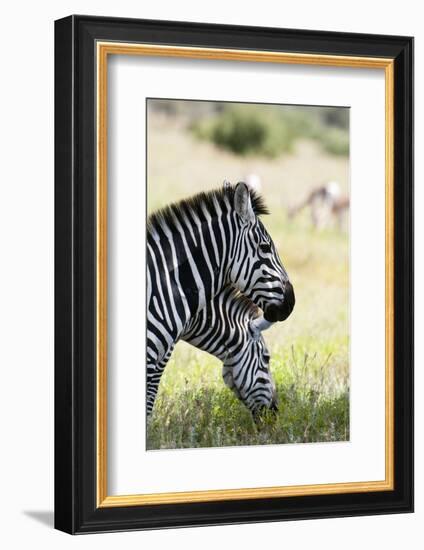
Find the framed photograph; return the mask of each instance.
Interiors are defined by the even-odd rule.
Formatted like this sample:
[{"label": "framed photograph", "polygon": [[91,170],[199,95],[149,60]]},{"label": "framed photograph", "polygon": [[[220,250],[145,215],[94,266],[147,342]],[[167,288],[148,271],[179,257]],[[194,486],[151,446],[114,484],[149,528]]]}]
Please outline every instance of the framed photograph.
[{"label": "framed photograph", "polygon": [[55,22],[55,527],[71,534],[81,533],[405,512],[413,511],[413,38],[404,37],[77,16],[69,16]]}]

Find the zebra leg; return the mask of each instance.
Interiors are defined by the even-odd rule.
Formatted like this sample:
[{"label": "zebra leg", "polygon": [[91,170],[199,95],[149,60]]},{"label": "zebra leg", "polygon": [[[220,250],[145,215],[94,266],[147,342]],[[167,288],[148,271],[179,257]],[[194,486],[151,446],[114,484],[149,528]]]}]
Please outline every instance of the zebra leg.
[{"label": "zebra leg", "polygon": [[174,348],[173,345],[170,350],[169,349],[164,358],[160,361],[156,363],[147,363],[147,381],[146,414],[148,418],[150,417],[152,412],[156,397],[159,387],[160,380],[165,367],[170,358]]}]

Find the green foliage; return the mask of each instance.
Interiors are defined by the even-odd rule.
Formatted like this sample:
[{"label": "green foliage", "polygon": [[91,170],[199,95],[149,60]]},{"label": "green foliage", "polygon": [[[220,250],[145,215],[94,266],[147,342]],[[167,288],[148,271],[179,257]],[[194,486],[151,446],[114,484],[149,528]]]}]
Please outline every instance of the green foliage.
[{"label": "green foliage", "polygon": [[332,128],[328,128],[323,134],[321,138],[321,143],[325,151],[332,154],[337,155],[349,155],[349,136],[347,132],[339,128],[334,127]]},{"label": "green foliage", "polygon": [[316,108],[313,110],[299,107],[262,105],[229,104],[219,112],[206,117],[200,117],[191,124],[191,130],[198,138],[210,141],[220,148],[227,150],[238,155],[261,155],[269,158],[273,158],[292,151],[295,141],[300,138],[309,138],[319,142],[327,152],[340,155],[348,153],[349,136],[347,130],[347,115],[344,111],[340,115],[332,112],[341,110]]},{"label": "green foliage", "polygon": [[200,137],[211,141],[220,147],[240,155],[255,154],[260,154],[270,157],[275,157],[282,151],[288,151],[292,149],[293,137],[289,128],[284,124],[280,124],[271,111],[253,107],[247,109],[242,105],[232,105],[216,117],[193,125],[193,131]]}]

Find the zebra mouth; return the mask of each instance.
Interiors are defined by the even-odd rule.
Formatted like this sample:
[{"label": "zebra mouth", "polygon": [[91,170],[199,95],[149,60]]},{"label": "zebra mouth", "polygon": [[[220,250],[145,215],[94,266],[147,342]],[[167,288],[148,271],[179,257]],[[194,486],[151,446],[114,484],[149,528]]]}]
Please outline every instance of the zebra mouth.
[{"label": "zebra mouth", "polygon": [[258,428],[261,428],[266,420],[273,422],[277,419],[278,411],[278,405],[273,401],[269,407],[263,405],[259,407],[252,412],[252,416],[255,423]]},{"label": "zebra mouth", "polygon": [[272,323],[286,320],[289,316],[293,310],[295,303],[295,296],[293,287],[291,283],[287,282],[285,290],[284,301],[279,304],[271,304],[265,309],[264,316],[265,320]]},{"label": "zebra mouth", "polygon": [[266,321],[273,323],[285,320],[288,316],[289,315],[284,315],[284,313],[283,306],[272,304],[266,310],[264,314],[264,317]]}]

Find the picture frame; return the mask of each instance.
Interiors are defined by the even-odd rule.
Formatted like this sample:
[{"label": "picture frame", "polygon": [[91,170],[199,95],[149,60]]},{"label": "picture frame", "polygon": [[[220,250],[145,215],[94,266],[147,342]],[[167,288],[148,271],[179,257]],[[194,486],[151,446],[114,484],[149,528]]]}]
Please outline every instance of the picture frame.
[{"label": "picture frame", "polygon": [[[55,22],[55,528],[73,534],[129,530],[409,512],[413,511],[413,39],[408,37],[125,19],[74,15]],[[107,482],[107,180],[108,58],[117,54],[124,56],[145,55],[167,59],[171,57],[238,62],[285,64],[320,67],[338,67],[383,69],[385,77],[385,285],[385,400],[385,480],[375,481],[225,489],[120,496],[108,495]]]}]

